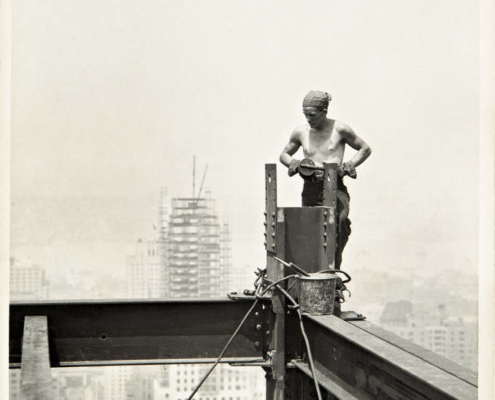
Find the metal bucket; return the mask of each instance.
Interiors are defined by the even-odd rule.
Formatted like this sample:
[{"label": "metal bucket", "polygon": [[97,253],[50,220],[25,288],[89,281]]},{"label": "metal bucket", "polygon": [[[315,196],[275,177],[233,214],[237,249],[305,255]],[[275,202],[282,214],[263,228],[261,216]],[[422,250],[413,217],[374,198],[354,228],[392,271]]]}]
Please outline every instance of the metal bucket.
[{"label": "metal bucket", "polygon": [[322,273],[313,273],[308,276],[301,276],[299,279],[299,302],[301,312],[310,315],[321,315],[332,314],[334,310],[334,304],[336,285],[338,276],[334,274]]}]

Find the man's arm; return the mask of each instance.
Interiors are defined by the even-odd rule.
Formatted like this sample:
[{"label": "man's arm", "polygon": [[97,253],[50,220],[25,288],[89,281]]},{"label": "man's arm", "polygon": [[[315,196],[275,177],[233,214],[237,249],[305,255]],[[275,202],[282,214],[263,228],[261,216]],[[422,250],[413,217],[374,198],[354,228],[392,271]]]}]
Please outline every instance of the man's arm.
[{"label": "man's arm", "polygon": [[298,173],[298,169],[300,161],[291,157],[297,152],[301,145],[300,136],[298,129],[296,128],[291,135],[289,142],[284,148],[279,158],[280,162],[288,168],[288,175],[291,177]]},{"label": "man's arm", "polygon": [[344,124],[340,132],[342,136],[345,143],[357,151],[356,155],[349,161],[356,167],[363,163],[371,154],[371,150],[370,146],[366,143],[358,136],[355,133],[349,126]]},{"label": "man's arm", "polygon": [[287,167],[291,167],[291,163],[294,164],[293,161],[299,161],[292,158],[292,157],[297,151],[300,148],[301,144],[299,137],[299,133],[297,129],[292,133],[288,144],[284,148],[279,158],[280,162]]}]

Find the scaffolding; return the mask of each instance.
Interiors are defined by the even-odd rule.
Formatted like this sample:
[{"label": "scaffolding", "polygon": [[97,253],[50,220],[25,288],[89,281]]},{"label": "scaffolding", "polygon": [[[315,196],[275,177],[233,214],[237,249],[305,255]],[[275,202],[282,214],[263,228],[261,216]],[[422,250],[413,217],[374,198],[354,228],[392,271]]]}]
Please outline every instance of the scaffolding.
[{"label": "scaffolding", "polygon": [[220,295],[225,286],[222,276],[223,269],[227,268],[225,259],[220,256],[230,249],[229,239],[220,240],[224,237],[223,231],[228,228],[222,228],[214,212],[212,200],[205,198],[173,198],[172,203],[172,211],[170,216],[168,236],[168,259],[169,297],[173,298],[190,297],[210,297]]}]

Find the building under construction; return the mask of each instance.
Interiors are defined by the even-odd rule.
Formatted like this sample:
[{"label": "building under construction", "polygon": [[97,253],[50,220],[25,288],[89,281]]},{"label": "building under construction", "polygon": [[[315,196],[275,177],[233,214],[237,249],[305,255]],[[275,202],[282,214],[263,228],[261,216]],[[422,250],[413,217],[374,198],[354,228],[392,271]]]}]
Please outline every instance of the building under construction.
[{"label": "building under construction", "polygon": [[170,216],[167,242],[168,252],[168,272],[169,280],[168,297],[174,298],[189,297],[210,297],[225,294],[227,287],[226,277],[228,272],[230,241],[228,237],[228,225],[221,225],[215,212],[213,200],[209,198],[173,198],[172,203],[172,211]]}]

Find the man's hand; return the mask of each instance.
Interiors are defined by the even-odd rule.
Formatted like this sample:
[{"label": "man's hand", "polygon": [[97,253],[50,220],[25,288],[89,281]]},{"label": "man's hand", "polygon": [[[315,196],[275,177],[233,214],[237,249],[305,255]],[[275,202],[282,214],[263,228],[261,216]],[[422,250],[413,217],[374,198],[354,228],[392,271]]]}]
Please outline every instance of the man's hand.
[{"label": "man's hand", "polygon": [[339,166],[338,174],[340,177],[349,176],[354,179],[358,178],[357,177],[357,174],[354,163],[351,161],[349,161],[344,163],[340,168]]},{"label": "man's hand", "polygon": [[300,160],[292,159],[288,168],[288,173],[289,177],[291,177],[297,174],[300,162]]}]

